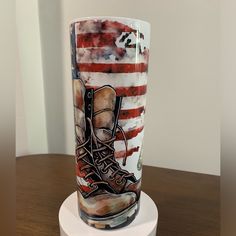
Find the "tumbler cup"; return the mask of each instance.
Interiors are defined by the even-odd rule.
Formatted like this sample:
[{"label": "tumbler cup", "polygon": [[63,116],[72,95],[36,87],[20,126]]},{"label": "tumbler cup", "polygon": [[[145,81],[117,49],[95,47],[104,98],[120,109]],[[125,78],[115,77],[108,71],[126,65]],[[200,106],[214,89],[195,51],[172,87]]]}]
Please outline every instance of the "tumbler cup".
[{"label": "tumbler cup", "polygon": [[78,203],[79,213],[82,220],[92,227],[103,229],[112,229],[122,227],[133,221],[138,212],[140,196],[142,160],[142,149],[144,130],[144,117],[146,100],[150,31],[150,24],[141,20],[119,17],[89,17],[74,20],[70,26],[73,93],[75,136],[76,143],[75,148],[76,172]]}]

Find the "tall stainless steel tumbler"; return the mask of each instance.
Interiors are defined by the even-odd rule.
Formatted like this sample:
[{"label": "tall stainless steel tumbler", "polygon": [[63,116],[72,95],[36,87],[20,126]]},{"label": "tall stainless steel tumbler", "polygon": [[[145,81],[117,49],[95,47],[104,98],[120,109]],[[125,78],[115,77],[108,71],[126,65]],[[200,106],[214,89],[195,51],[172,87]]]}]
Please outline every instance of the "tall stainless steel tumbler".
[{"label": "tall stainless steel tumbler", "polygon": [[117,17],[88,17],[74,20],[70,25],[73,93],[75,131],[76,145],[75,149],[76,169],[76,175],[78,190],[78,202],[80,217],[88,224],[94,227],[104,229],[111,229],[124,226],[132,222],[139,210],[139,205],[141,181],[141,159],[144,130],[144,117],[146,100],[150,31],[150,24],[140,20]]}]

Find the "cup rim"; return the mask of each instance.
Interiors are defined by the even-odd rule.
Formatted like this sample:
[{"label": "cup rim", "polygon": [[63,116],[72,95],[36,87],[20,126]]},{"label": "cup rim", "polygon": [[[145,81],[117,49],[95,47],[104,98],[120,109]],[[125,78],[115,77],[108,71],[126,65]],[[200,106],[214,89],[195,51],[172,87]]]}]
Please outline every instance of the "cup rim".
[{"label": "cup rim", "polygon": [[76,18],[70,21],[70,25],[74,23],[86,20],[93,20],[91,19],[97,20],[95,19],[99,20],[106,19],[123,20],[126,20],[132,22],[138,22],[142,24],[146,24],[149,28],[150,27],[150,23],[147,21],[146,21],[139,19],[126,17],[116,16],[85,16],[87,17],[82,17]]}]

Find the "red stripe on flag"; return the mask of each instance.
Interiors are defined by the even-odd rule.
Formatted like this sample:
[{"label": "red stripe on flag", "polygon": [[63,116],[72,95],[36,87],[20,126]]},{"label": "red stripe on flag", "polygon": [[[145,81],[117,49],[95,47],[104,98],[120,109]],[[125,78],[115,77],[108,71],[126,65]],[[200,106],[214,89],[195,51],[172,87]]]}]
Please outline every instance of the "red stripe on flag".
[{"label": "red stripe on flag", "polygon": [[139,116],[146,111],[145,110],[144,106],[143,105],[142,107],[141,107],[134,109],[120,110],[119,119],[128,119],[135,118]]},{"label": "red stripe on flag", "polygon": [[129,73],[142,72],[146,72],[148,68],[148,65],[145,63],[138,63],[134,64],[122,63],[113,64],[97,63],[78,63],[78,67],[79,71],[84,72],[92,72],[111,73]]},{"label": "red stripe on flag", "polygon": [[[77,43],[76,47],[79,48],[93,48],[93,50],[95,46],[95,48],[104,47],[112,47],[117,48],[116,41],[120,34],[116,33],[87,33],[85,34],[77,34]],[[128,44],[127,43],[126,48],[135,48],[138,46],[135,44]]]},{"label": "red stripe on flag", "polygon": [[137,147],[135,147],[128,150],[126,154],[126,151],[121,151],[115,152],[115,158],[124,158],[125,156],[129,157],[130,156],[135,152],[138,152],[139,150],[139,146]]},{"label": "red stripe on flag", "polygon": [[[135,137],[143,130],[144,126],[140,127],[139,128],[128,131],[125,132],[125,136],[127,140],[131,139]],[[119,131],[116,133],[116,140],[124,140],[123,134]]]},{"label": "red stripe on flag", "polygon": [[85,34],[78,34],[77,37],[77,48],[97,47],[113,46],[116,47],[115,43],[117,38],[118,36],[119,38],[119,34],[115,33],[87,33]]},{"label": "red stripe on flag", "polygon": [[[145,85],[141,86],[131,87],[118,87],[114,88],[116,92],[116,95],[122,97],[136,96],[140,96],[146,94],[147,88],[147,86]],[[95,90],[99,88],[100,88],[102,87],[90,86],[86,86],[87,89],[89,89],[93,88]]]}]

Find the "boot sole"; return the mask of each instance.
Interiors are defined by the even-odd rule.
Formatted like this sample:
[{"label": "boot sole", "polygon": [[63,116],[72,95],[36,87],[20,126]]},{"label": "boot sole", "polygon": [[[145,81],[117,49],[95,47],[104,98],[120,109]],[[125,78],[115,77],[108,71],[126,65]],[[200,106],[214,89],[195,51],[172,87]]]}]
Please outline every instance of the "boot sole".
[{"label": "boot sole", "polygon": [[135,203],[128,208],[117,214],[107,217],[94,217],[88,216],[85,212],[81,211],[80,212],[80,216],[83,221],[87,224],[93,227],[98,229],[102,229],[107,230],[120,228],[128,225],[134,220],[136,215],[138,214],[139,208],[139,201]]}]

